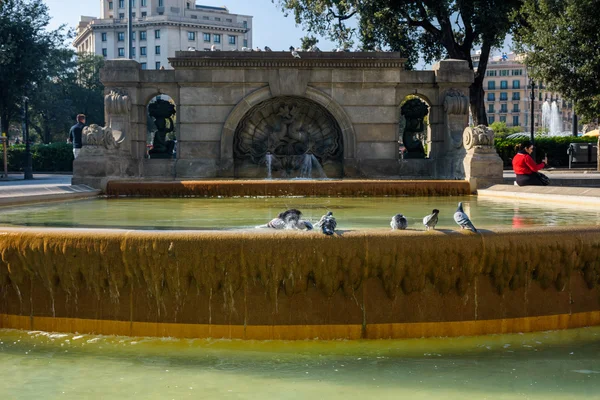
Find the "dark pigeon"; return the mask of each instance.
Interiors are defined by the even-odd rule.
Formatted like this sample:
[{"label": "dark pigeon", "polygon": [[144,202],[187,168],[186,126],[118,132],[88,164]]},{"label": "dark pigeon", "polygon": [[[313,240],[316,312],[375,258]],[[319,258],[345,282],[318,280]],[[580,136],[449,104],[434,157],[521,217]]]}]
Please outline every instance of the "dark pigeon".
[{"label": "dark pigeon", "polygon": [[392,219],[390,223],[392,230],[405,230],[408,226],[408,222],[406,218],[401,214],[396,214],[396,215],[392,217]]}]

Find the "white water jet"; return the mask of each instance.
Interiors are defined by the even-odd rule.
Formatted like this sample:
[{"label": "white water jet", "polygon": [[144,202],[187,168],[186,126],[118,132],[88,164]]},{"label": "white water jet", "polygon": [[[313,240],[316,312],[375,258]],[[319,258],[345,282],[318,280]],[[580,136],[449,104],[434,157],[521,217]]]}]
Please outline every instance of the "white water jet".
[{"label": "white water jet", "polygon": [[556,101],[553,101],[551,104],[547,101],[545,101],[542,106],[542,127],[548,136],[563,136],[562,122],[560,113]]},{"label": "white water jet", "polygon": [[305,153],[303,161],[301,168],[300,173],[301,178],[313,178],[313,169],[315,172],[315,178],[319,178],[323,179],[327,177],[324,171],[317,158],[313,154]]},{"label": "white water jet", "polygon": [[272,179],[272,155],[271,153],[267,153],[265,157],[266,161],[267,173],[267,179]]}]

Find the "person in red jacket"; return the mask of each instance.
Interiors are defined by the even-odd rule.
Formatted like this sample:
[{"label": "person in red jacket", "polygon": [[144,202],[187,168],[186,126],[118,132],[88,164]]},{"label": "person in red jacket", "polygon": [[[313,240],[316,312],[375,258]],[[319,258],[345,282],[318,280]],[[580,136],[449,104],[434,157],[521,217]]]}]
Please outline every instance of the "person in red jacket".
[{"label": "person in red jacket", "polygon": [[517,152],[512,161],[514,171],[516,175],[516,181],[517,185],[522,186],[532,185],[543,186],[543,184],[537,172],[547,166],[548,161],[546,156],[541,164],[536,164],[531,154],[532,154],[534,147],[533,143],[531,141],[527,140],[516,147]]}]

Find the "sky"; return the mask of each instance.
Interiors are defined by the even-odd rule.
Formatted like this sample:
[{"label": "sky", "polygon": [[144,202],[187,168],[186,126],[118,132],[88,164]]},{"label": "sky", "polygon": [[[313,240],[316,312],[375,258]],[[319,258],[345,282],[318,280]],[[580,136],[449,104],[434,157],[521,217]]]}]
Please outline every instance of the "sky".
[{"label": "sky", "polygon": [[[268,46],[275,50],[287,50],[290,46],[299,47],[301,38],[307,34],[302,28],[296,26],[293,16],[286,17],[271,0],[203,0],[196,3],[211,6],[226,6],[231,13],[249,15],[253,16],[253,47],[261,47]],[[100,17],[100,0],[46,0],[52,19],[49,28],[54,30],[62,24],[75,28],[81,15]],[[329,50],[336,47],[333,43],[323,38],[319,38],[319,47],[323,50]]]}]

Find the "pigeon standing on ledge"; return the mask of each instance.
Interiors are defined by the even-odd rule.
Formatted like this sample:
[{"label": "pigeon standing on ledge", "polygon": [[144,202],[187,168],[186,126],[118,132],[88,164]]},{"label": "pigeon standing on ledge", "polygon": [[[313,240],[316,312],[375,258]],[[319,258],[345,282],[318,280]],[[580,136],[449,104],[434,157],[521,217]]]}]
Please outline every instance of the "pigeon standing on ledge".
[{"label": "pigeon standing on ledge", "polygon": [[327,215],[322,216],[318,223],[314,225],[316,226],[315,227],[321,228],[322,232],[327,235],[333,235],[337,226],[337,223],[335,217],[333,217],[333,213],[331,211],[326,214]]},{"label": "pigeon standing on ledge", "polygon": [[270,47],[266,46],[264,47],[264,51],[269,52],[271,52],[272,51]]},{"label": "pigeon standing on ledge", "polygon": [[431,229],[435,230],[435,226],[437,225],[438,221],[438,217],[439,211],[438,209],[434,209],[430,215],[424,217],[423,219],[423,223],[425,226],[427,231]]},{"label": "pigeon standing on ledge", "polygon": [[478,232],[465,212],[463,211],[462,202],[458,202],[458,207],[454,215],[454,219],[457,224],[463,229],[468,229],[475,233],[477,233]]},{"label": "pigeon standing on ledge", "polygon": [[292,56],[295,58],[301,58],[301,57],[298,52],[295,49],[291,51]]},{"label": "pigeon standing on ledge", "polygon": [[408,222],[406,218],[401,214],[396,214],[396,215],[392,217],[392,219],[390,223],[392,230],[405,230],[408,226]]}]

